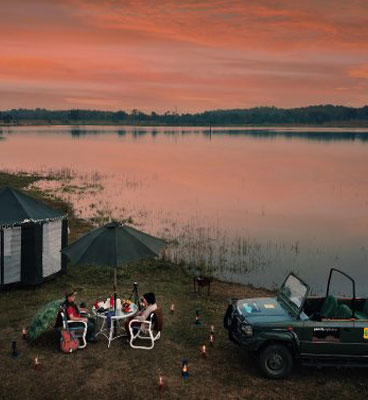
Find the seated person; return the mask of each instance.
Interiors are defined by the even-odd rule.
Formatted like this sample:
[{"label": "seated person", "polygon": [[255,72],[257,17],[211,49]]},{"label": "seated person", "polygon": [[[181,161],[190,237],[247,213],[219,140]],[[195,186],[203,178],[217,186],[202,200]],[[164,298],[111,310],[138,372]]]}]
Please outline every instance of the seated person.
[{"label": "seated person", "polygon": [[87,324],[87,329],[86,338],[87,342],[93,343],[97,341],[95,334],[96,327],[95,326],[95,319],[90,317],[86,318],[82,317],[79,309],[75,303],[76,292],[72,290],[65,293],[65,300],[64,305],[66,312],[68,320],[86,322]]},{"label": "seated person", "polygon": [[[143,296],[143,307],[138,314],[129,318],[125,321],[125,328],[127,335],[127,340],[129,343],[130,337],[129,324],[132,319],[136,320],[143,321],[147,320],[151,313],[157,310],[158,306],[157,307],[155,295],[154,293],[145,293]],[[132,325],[138,328],[139,328],[141,324],[137,321]]]}]

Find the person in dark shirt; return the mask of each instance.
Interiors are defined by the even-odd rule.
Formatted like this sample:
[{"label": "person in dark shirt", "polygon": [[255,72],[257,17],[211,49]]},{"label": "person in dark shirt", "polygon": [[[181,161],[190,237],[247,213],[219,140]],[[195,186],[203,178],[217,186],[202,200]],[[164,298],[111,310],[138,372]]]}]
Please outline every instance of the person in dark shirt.
[{"label": "person in dark shirt", "polygon": [[[64,303],[68,320],[79,321],[87,323],[87,331],[86,338],[87,342],[92,343],[96,342],[97,340],[95,336],[95,332],[96,328],[95,323],[95,319],[90,317],[87,318],[82,316],[78,307],[75,303],[76,294],[78,293],[73,290],[71,290],[65,293],[65,303]],[[82,323],[81,326],[82,328]]]},{"label": "person in dark shirt", "polygon": [[136,321],[132,323],[133,329],[139,329],[140,326],[143,330],[145,328],[144,324],[142,325],[140,321],[146,321],[152,312],[156,311],[158,307],[156,303],[156,298],[154,293],[145,293],[143,296],[143,307],[141,311],[136,315],[129,318],[125,322],[125,326],[126,336],[123,341],[129,343],[130,337],[129,324],[131,320]]}]

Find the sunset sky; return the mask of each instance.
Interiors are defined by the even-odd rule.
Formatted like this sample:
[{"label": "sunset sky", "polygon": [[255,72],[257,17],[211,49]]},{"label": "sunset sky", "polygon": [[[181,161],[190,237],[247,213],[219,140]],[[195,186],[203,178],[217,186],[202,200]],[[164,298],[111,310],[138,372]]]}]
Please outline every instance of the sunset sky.
[{"label": "sunset sky", "polygon": [[245,108],[263,105],[290,107],[330,103],[360,107],[368,103],[368,0],[362,0],[102,0],[1,0],[0,19],[0,109],[39,107],[53,109],[81,108],[130,111],[134,107],[146,112],[157,111],[195,112],[212,109]]}]

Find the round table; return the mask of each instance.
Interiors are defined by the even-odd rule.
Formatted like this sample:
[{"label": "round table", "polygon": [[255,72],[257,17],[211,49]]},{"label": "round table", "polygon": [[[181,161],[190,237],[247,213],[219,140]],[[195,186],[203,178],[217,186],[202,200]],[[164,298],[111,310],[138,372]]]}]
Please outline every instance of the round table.
[{"label": "round table", "polygon": [[[112,341],[125,335],[121,334],[114,336],[114,324],[118,327],[120,332],[125,327],[121,327],[121,321],[125,321],[126,319],[135,315],[138,311],[138,307],[135,303],[131,303],[129,312],[125,312],[121,311],[118,315],[114,315],[114,311],[106,311],[102,313],[97,312],[94,306],[92,309],[92,312],[98,320],[102,321],[101,326],[95,336],[102,335],[108,339],[108,349]],[[109,313],[113,313],[110,316],[110,327],[108,324]]]}]

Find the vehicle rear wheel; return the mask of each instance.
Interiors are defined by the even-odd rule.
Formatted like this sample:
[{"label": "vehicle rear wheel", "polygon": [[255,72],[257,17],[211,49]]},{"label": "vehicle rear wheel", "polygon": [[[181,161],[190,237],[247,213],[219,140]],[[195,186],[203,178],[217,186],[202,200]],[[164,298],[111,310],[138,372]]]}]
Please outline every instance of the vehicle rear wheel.
[{"label": "vehicle rear wheel", "polygon": [[290,373],[293,366],[293,359],[292,355],[290,351],[285,345],[281,344],[274,344],[266,347],[259,353],[258,358],[259,367],[264,375],[265,376],[272,379],[282,379],[287,377]]}]

